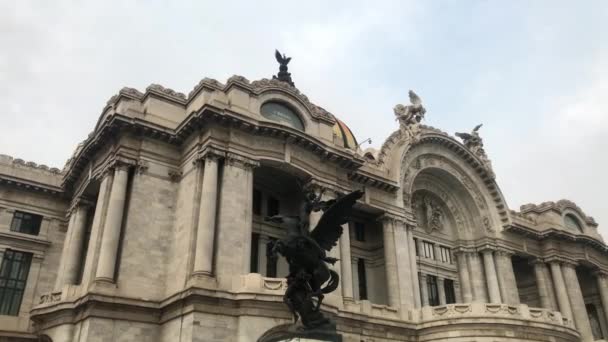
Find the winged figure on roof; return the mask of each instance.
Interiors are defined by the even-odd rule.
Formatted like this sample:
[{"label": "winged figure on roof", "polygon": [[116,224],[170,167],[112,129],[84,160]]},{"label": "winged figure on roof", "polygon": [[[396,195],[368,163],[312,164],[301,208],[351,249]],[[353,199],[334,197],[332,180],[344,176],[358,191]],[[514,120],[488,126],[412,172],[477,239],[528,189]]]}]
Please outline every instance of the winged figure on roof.
[{"label": "winged figure on roof", "polygon": [[[312,329],[327,326],[332,326],[332,322],[321,313],[319,309],[325,295],[337,289],[339,282],[339,274],[328,267],[339,260],[328,256],[328,252],[335,246],[343,232],[342,225],[348,222],[352,208],[358,199],[363,195],[363,191],[355,191],[332,200],[326,201],[321,200],[323,193],[316,194],[313,190],[305,191],[305,197],[299,209],[299,216],[284,216],[278,215],[269,217],[265,220],[283,225],[287,231],[287,237],[276,242],[270,251],[271,256],[276,256],[277,253],[285,257],[289,265],[289,273],[287,277],[287,288],[283,298],[284,303],[288,306],[293,315],[295,324],[300,318],[305,329]],[[310,230],[310,213],[322,211],[322,215],[314,229]]]},{"label": "winged figure on roof", "polygon": [[420,136],[420,123],[424,117],[426,110],[422,104],[421,98],[413,91],[409,89],[408,96],[409,94],[410,105],[397,104],[394,108],[395,119],[400,122],[400,131],[405,138],[409,138],[413,141],[417,141]]},{"label": "winged figure on roof", "polygon": [[488,169],[491,173],[492,171],[491,162],[488,157],[485,151],[483,141],[479,133],[479,129],[484,125],[480,124],[473,128],[473,129],[470,133],[462,132],[456,132],[455,135],[461,139],[466,148],[479,158]]}]

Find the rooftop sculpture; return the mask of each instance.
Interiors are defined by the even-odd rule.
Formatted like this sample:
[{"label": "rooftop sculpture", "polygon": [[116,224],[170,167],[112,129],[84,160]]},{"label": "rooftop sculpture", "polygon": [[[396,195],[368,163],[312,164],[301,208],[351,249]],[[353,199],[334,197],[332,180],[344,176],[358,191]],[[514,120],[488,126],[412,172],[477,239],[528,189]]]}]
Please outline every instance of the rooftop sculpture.
[{"label": "rooftop sculpture", "polygon": [[401,134],[415,142],[417,141],[420,135],[420,123],[424,117],[426,110],[422,104],[422,101],[418,95],[411,90],[409,90],[410,105],[397,104],[394,108],[394,112],[396,119],[400,124],[400,130]]},{"label": "rooftop sculpture", "polygon": [[281,55],[281,53],[277,50],[275,50],[275,57],[277,61],[280,65],[279,72],[276,76],[273,76],[273,79],[277,79],[281,81],[285,82],[295,87],[295,85],[291,78],[291,73],[288,72],[288,68],[287,66],[291,59],[291,57],[286,57],[285,53]]}]

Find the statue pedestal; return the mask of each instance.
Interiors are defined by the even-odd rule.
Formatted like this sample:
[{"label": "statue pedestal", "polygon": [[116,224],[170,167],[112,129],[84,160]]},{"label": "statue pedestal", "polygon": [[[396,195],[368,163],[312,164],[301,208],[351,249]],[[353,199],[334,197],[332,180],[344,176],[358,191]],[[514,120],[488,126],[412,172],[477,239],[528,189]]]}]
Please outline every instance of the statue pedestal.
[{"label": "statue pedestal", "polygon": [[281,342],[285,341],[320,342],[342,342],[343,340],[341,335],[337,333],[334,325],[330,325],[313,329],[306,329],[300,324],[284,324],[272,328],[266,332],[259,338],[257,342]]}]

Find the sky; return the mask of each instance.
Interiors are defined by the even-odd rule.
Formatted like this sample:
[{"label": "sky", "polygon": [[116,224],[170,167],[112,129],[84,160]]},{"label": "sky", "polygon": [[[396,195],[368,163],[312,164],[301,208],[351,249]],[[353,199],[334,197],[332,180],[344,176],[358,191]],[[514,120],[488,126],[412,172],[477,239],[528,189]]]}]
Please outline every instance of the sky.
[{"label": "sky", "polygon": [[608,132],[608,0],[475,1],[461,0],[408,1],[166,1],[0,1],[0,153],[61,168],[77,146],[93,128],[107,100],[125,85],[142,90],[154,82],[187,94],[205,76],[224,82],[234,73],[252,80],[270,77],[278,71],[274,55],[275,47],[293,58],[288,67],[298,88],[316,103],[346,122],[360,142],[369,137],[377,149],[397,127],[392,110],[396,103],[408,103],[407,90],[416,90],[427,109],[425,123],[449,133],[468,131],[482,122],[481,134],[502,191],[510,208],[517,210],[521,204],[569,198],[600,223],[600,231],[608,240],[608,144],[604,137]]}]

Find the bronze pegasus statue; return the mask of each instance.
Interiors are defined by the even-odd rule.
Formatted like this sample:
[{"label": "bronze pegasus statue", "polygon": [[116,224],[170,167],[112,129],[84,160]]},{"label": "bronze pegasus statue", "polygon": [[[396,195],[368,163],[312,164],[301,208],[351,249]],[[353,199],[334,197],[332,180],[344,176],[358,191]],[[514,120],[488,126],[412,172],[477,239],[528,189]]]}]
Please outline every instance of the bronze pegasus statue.
[{"label": "bronze pegasus statue", "polygon": [[[289,265],[289,273],[287,277],[288,286],[283,298],[284,303],[288,306],[294,317],[295,324],[300,318],[305,329],[317,328],[332,324],[330,320],[322,315],[319,309],[325,294],[332,292],[339,286],[339,275],[327,265],[334,264],[338,259],[326,256],[328,252],[335,246],[343,232],[342,225],[348,222],[351,210],[356,201],[363,196],[363,191],[355,191],[334,200],[326,201],[321,200],[322,192],[318,195],[310,191],[305,194],[305,198],[300,208],[299,216],[282,216],[278,215],[266,218],[266,220],[283,225],[287,230],[286,239],[278,240],[271,249],[271,256],[278,253],[285,257]],[[309,229],[310,224],[309,217],[311,212],[323,211],[323,215],[313,230]]]}]

